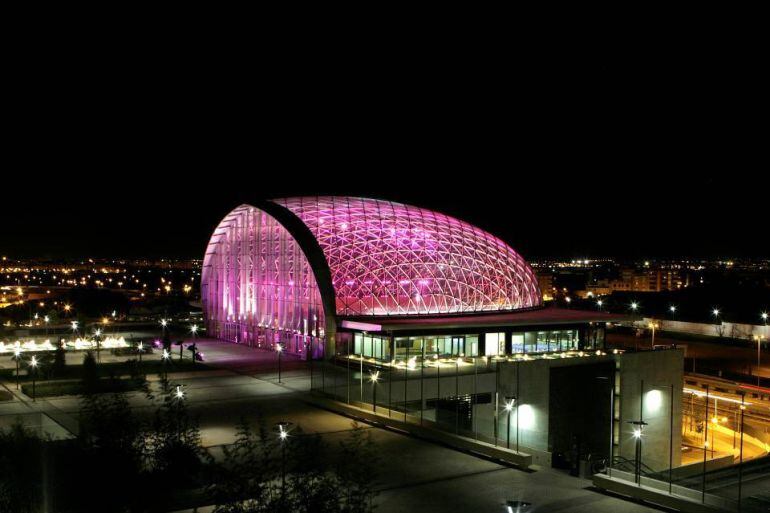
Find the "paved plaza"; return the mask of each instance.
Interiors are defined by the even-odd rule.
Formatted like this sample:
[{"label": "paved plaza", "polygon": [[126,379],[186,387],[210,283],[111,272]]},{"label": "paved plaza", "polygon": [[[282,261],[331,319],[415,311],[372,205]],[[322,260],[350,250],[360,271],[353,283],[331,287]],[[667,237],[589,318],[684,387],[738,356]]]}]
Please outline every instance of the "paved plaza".
[{"label": "paved plaza", "polygon": [[[366,426],[382,457],[378,484],[377,511],[381,513],[419,511],[423,513],[466,511],[504,512],[506,501],[521,500],[533,504],[531,511],[598,512],[629,512],[656,511],[649,507],[600,493],[592,489],[589,481],[571,477],[562,472],[548,469],[525,472],[436,444],[377,427]],[[218,370],[178,373],[168,375],[172,383],[183,385],[191,412],[199,418],[203,442],[215,457],[221,456],[221,445],[233,442],[238,422],[243,418],[253,421],[259,418],[268,425],[281,421],[289,421],[301,427],[305,433],[318,433],[329,446],[334,446],[348,434],[353,425],[351,419],[310,405],[305,399],[311,381],[306,363],[284,356],[281,384],[278,383],[276,354],[231,344],[204,340],[197,342],[207,361]],[[4,387],[15,394],[14,400],[0,403],[0,417],[43,412],[67,429],[77,430],[78,398],[60,397],[34,402],[17,392],[12,383],[2,383]],[[130,402],[138,412],[150,411],[150,405],[141,393],[131,393]],[[199,508],[202,513],[211,509]]]}]

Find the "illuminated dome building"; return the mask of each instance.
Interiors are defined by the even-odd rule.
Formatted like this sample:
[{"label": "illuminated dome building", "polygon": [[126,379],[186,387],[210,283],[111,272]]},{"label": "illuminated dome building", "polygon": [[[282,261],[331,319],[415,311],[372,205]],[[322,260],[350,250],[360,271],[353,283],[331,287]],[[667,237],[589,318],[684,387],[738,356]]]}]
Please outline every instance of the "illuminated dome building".
[{"label": "illuminated dome building", "polygon": [[[632,459],[636,447],[622,431],[639,411],[640,401],[655,383],[668,383],[674,402],[666,406],[659,395],[651,403],[681,419],[683,357],[681,351],[605,352],[604,336],[608,323],[632,323],[629,317],[606,312],[546,307],[531,267],[504,241],[463,221],[430,210],[387,201],[346,197],[297,197],[238,206],[219,223],[207,247],[202,272],[201,295],[208,334],[214,338],[264,349],[279,349],[313,361],[308,366],[311,392],[335,401],[333,408],[362,408],[386,422],[398,417],[400,430],[411,423],[457,434],[487,444],[474,450],[516,448],[512,461],[521,466],[551,464],[551,456],[570,452],[576,438],[586,443],[586,453]],[[670,420],[646,415],[645,422],[660,424],[646,431],[645,464],[658,470],[670,462],[668,447],[679,445],[678,430],[673,430],[673,444],[660,433],[669,433]]]},{"label": "illuminated dome building", "polygon": [[507,243],[468,223],[434,211],[382,200],[344,197],[303,197],[274,200],[257,206],[243,205],[232,211],[215,230],[207,249],[203,265],[202,296],[209,332],[219,338],[263,347],[275,342],[284,343],[288,352],[301,353],[312,338],[323,338],[336,331],[342,319],[437,316],[513,311],[541,307],[542,297],[531,267]]}]

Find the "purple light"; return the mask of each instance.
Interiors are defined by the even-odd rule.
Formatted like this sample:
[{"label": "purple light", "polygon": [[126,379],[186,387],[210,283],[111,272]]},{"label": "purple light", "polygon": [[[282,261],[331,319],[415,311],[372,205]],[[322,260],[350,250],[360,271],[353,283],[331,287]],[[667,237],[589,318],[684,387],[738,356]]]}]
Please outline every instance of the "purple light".
[{"label": "purple light", "polygon": [[[316,238],[330,271],[337,315],[407,315],[509,310],[539,306],[542,300],[535,276],[521,256],[499,239],[463,221],[429,210],[380,200],[340,197],[309,197],[274,200],[297,216]],[[259,346],[280,341],[288,352],[302,352],[308,335],[322,339],[325,335],[325,315],[319,287],[304,250],[283,225],[262,210],[243,204],[231,212],[218,226],[211,239],[205,255],[201,283],[202,298],[208,331],[218,338]],[[317,355],[322,345],[314,345],[312,354]]]},{"label": "purple light", "polygon": [[394,315],[507,310],[539,306],[542,301],[536,278],[528,264],[517,253],[501,240],[465,222],[430,210],[379,200],[342,197],[306,197],[275,200],[298,216],[316,237],[330,267],[333,284],[346,284],[344,288],[336,288],[336,313],[342,315]]},{"label": "purple light", "polygon": [[201,281],[201,294],[208,331],[218,338],[251,345],[259,345],[274,340],[283,344],[288,352],[298,354],[306,341],[305,334],[321,338],[325,330],[325,317],[319,288],[306,257],[299,245],[278,221],[259,209],[244,204],[231,212],[218,226],[211,239],[205,255]]}]

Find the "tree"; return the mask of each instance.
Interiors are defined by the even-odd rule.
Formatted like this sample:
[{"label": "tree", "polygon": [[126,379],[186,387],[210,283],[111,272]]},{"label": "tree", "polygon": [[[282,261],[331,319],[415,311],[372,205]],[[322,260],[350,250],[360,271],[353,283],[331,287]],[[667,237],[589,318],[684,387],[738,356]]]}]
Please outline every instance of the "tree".
[{"label": "tree", "polygon": [[75,498],[78,511],[123,511],[130,506],[132,511],[136,505],[146,500],[145,496],[137,495],[132,491],[142,487],[143,443],[142,423],[137,419],[124,393],[102,394],[84,394],[81,399],[80,426],[78,441],[80,458],[77,464],[84,474],[89,474],[89,493],[81,498]]},{"label": "tree", "polygon": [[367,513],[373,511],[372,501],[376,494],[375,487],[377,476],[377,469],[379,465],[379,455],[371,439],[371,431],[362,428],[359,424],[354,422],[350,436],[340,442],[341,453],[338,473],[342,482],[342,488],[347,494],[340,510],[351,513]]},{"label": "tree", "polygon": [[97,364],[92,351],[87,351],[84,357],[82,368],[82,379],[83,393],[87,395],[95,393],[98,389],[99,378]]},{"label": "tree", "polygon": [[56,375],[62,372],[66,366],[66,353],[63,344],[58,344],[54,353],[54,357],[52,365],[52,375]]},{"label": "tree", "polygon": [[238,513],[266,511],[269,503],[270,488],[269,479],[275,475],[270,458],[273,449],[262,443],[268,435],[262,424],[255,429],[243,418],[238,427],[235,444],[223,447],[224,459],[225,463],[217,468],[218,476],[208,491],[216,505],[214,513]]},{"label": "tree", "polygon": [[16,423],[7,430],[0,429],[0,511],[6,512],[31,513],[40,510],[43,489],[44,440],[32,432],[28,431],[20,424]]},{"label": "tree", "polygon": [[[373,508],[374,486],[378,459],[368,433],[355,424],[349,438],[342,443],[337,454],[329,454],[319,435],[304,435],[298,427],[282,442],[274,432],[269,431],[258,421],[256,429],[242,420],[234,445],[224,448],[224,463],[219,466],[218,475],[209,491],[216,506],[215,513],[289,513],[329,513],[333,512],[370,513]],[[284,463],[286,472],[286,487],[281,484]],[[335,456],[339,459],[336,465],[332,464]]]},{"label": "tree", "polygon": [[209,456],[202,448],[198,422],[190,417],[185,399],[177,395],[177,389],[170,386],[167,380],[163,379],[161,385],[163,403],[156,411],[154,419],[146,435],[146,446],[145,459],[148,463],[150,472],[162,481],[173,482],[177,486],[185,487],[196,484],[204,461]]}]

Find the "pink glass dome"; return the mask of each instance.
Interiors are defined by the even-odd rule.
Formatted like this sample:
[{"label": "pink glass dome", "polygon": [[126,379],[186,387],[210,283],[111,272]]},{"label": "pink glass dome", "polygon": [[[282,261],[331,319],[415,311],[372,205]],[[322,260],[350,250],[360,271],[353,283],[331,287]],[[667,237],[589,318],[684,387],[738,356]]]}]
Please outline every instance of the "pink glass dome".
[{"label": "pink glass dome", "polygon": [[345,197],[298,197],[272,200],[298,217],[311,232],[321,249],[328,265],[335,297],[336,314],[343,316],[371,316],[439,314],[523,309],[542,306],[542,297],[533,271],[520,255],[500,239],[470,224],[437,212],[398,203],[372,199]]}]

